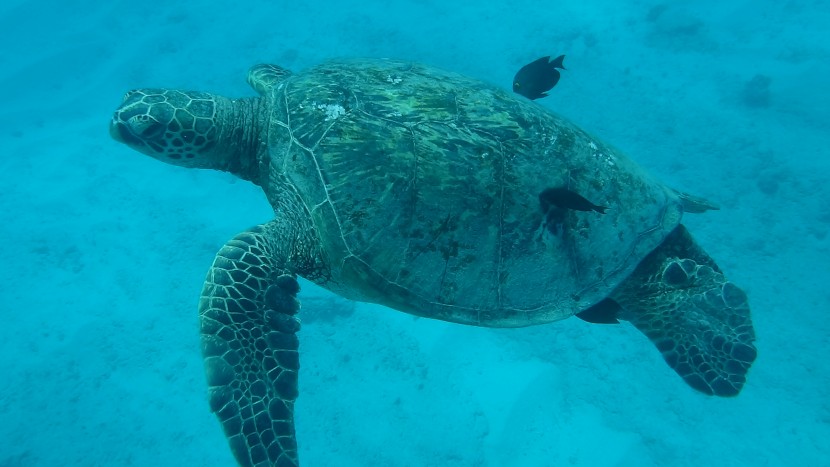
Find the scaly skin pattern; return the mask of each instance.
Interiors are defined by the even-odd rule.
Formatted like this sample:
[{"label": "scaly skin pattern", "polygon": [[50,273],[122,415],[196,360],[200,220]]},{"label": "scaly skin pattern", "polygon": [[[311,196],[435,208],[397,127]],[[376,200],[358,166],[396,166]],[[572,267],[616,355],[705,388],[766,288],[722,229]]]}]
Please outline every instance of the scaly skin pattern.
[{"label": "scaly skin pattern", "polygon": [[276,239],[294,236],[295,226],[280,219],[237,235],[218,252],[207,276],[199,304],[202,349],[208,382],[210,406],[220,420],[235,457],[242,466],[296,466],[298,462],[294,423],[294,404],[298,393],[299,343],[296,333],[301,327],[295,316],[300,307],[296,295],[300,288],[292,271],[297,267],[288,262],[293,244]]},{"label": "scaly skin pattern", "polygon": [[[705,200],[667,188],[644,173],[622,154],[564,119],[506,91],[458,75],[417,64],[383,60],[334,61],[295,75],[273,64],[253,67],[248,81],[261,97],[233,99],[195,91],[145,89],[128,92],[109,124],[112,137],[145,154],[176,166],[224,170],[261,186],[274,209],[275,219],[238,235],[220,249],[208,273],[199,304],[202,343],[211,407],[221,422],[237,462],[244,466],[298,466],[294,416],[299,366],[298,275],[346,297],[376,303],[421,316],[481,326],[512,327],[552,322],[589,309],[617,313],[597,320],[627,319],[652,340],[667,362],[691,387],[707,394],[732,397],[740,391],[757,354],[747,297],[696,243],[680,223],[683,211],[700,212],[715,207]],[[602,206],[605,213],[550,206],[538,197],[549,188],[568,189],[590,205]]]},{"label": "scaly skin pattern", "polygon": [[758,355],[754,345],[755,335],[751,320],[748,298],[740,288],[728,280],[716,264],[694,241],[682,224],[667,237],[663,244],[645,258],[635,270],[631,277],[616,289],[612,297],[623,309],[621,317],[630,321],[654,343],[666,361],[691,387],[710,395],[737,396],[746,381],[746,374]]}]

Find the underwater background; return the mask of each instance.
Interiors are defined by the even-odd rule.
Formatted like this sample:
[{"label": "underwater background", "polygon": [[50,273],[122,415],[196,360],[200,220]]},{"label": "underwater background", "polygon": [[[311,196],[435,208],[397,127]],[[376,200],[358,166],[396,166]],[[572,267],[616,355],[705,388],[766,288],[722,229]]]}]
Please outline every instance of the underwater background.
[{"label": "underwater background", "polygon": [[631,325],[598,326],[575,319],[523,329],[482,329],[417,318],[373,305],[351,303],[302,281],[300,396],[295,407],[299,455],[303,466],[564,466],[830,465],[830,271],[830,86],[830,3],[823,1],[532,1],[216,1],[4,1],[0,7],[0,238],[3,256],[0,271],[0,466],[235,466],[219,424],[208,408],[199,342],[196,302],[214,253],[235,233],[272,218],[272,211],[258,188],[224,173],[183,169],[160,163],[111,140],[106,127],[124,92],[135,87],[186,88],[238,97],[255,95],[244,81],[248,66],[267,61],[298,71],[333,57],[388,57],[424,62],[509,88],[518,68],[541,56],[567,54],[561,81],[539,105],[555,110],[619,149],[667,184],[718,202],[722,210],[684,218],[695,238],[750,297],[759,355],[741,395],[723,400],[693,392],[664,362],[651,343]]}]

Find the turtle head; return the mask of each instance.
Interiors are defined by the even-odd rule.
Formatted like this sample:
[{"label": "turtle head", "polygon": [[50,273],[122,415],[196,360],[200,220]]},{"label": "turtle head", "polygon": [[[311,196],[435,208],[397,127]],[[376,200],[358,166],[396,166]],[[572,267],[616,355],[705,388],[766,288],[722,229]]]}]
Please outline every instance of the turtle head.
[{"label": "turtle head", "polygon": [[246,109],[241,102],[202,92],[156,89],[140,89],[127,92],[121,104],[114,113],[110,125],[110,133],[114,139],[124,143],[136,150],[166,163],[191,168],[208,168],[228,171],[250,180],[253,175],[249,173],[256,159],[256,149],[251,147],[257,130],[253,124],[250,104]]},{"label": "turtle head", "polygon": [[141,89],[126,93],[121,105],[114,114],[110,126],[111,135],[117,140],[141,152],[164,162],[187,167],[209,167],[209,153],[217,145],[218,129],[216,124],[217,108],[215,97],[207,93],[154,89]]}]

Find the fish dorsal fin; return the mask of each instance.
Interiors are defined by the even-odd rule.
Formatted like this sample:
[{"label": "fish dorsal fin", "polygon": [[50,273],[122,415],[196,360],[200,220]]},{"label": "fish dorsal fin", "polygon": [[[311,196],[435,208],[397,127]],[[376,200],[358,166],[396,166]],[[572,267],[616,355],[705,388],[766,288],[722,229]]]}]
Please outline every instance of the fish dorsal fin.
[{"label": "fish dorsal fin", "polygon": [[544,56],[534,61],[527,65],[526,66],[526,67],[530,67],[539,66],[543,64],[547,64],[550,60],[550,56]]}]

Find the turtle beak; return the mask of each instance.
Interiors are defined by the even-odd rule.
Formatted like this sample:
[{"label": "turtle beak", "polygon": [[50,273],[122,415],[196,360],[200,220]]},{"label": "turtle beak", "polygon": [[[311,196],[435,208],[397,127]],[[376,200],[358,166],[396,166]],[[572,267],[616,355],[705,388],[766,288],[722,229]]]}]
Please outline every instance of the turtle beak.
[{"label": "turtle beak", "polygon": [[109,130],[111,135],[115,140],[129,145],[139,149],[147,146],[148,142],[160,136],[163,132],[163,126],[153,118],[138,118],[134,117],[126,121],[122,119],[120,114],[116,112],[111,120]]},{"label": "turtle beak", "polygon": [[131,131],[127,123],[119,120],[114,116],[109,125],[109,130],[111,137],[117,141],[128,145],[137,148],[145,146],[144,142]]},{"label": "turtle beak", "polygon": [[109,130],[111,137],[117,141],[121,142],[125,142],[122,133],[126,129],[124,129],[122,124],[117,121],[114,117],[109,124]]}]

